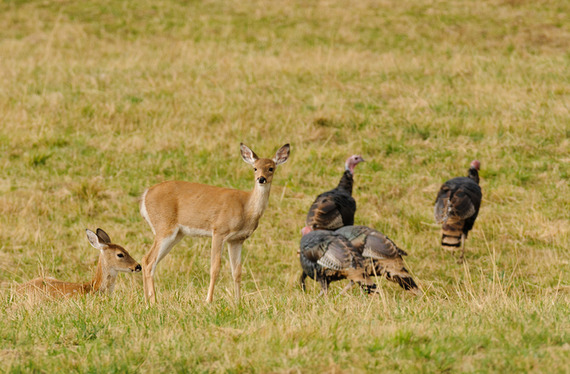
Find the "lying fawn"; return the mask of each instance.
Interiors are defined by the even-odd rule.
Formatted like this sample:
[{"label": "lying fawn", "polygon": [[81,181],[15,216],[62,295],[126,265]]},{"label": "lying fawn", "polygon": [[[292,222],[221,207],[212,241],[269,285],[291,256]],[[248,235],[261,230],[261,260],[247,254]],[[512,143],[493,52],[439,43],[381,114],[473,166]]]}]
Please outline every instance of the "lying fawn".
[{"label": "lying fawn", "polygon": [[150,250],[142,259],[145,298],[152,304],[156,302],[153,276],[157,265],[184,236],[212,236],[210,283],[206,301],[211,302],[213,298],[214,286],[220,270],[223,243],[227,243],[235,291],[235,298],[238,302],[240,298],[241,266],[241,251],[243,242],[254,232],[263,213],[267,206],[273,175],[276,167],[286,162],[289,156],[290,148],[288,143],[280,148],[273,159],[259,158],[247,145],[241,144],[241,155],[244,161],[254,167],[255,183],[253,191],[244,191],[181,181],[169,181],[158,184],[146,190],[141,199],[140,211],[155,235],[154,242]]},{"label": "lying fawn", "polygon": [[100,251],[95,277],[90,281],[86,283],[73,283],[61,281],[50,277],[40,277],[23,284],[18,288],[18,292],[31,295],[36,294],[54,297],[66,297],[97,292],[101,293],[112,294],[117,276],[119,272],[141,272],[141,265],[134,260],[125,249],[118,245],[112,244],[109,235],[99,228],[96,233],[90,230],[86,230],[88,240],[92,246]]}]

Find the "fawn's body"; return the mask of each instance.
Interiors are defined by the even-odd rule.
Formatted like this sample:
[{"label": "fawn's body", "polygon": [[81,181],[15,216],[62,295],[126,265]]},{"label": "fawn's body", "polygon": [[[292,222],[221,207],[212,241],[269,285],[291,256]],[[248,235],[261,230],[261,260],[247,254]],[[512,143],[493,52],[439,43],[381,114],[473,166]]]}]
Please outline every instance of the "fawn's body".
[{"label": "fawn's body", "polygon": [[18,292],[31,295],[33,294],[49,296],[57,298],[85,294],[95,292],[111,294],[114,290],[115,282],[119,272],[137,272],[141,271],[141,265],[134,260],[125,249],[118,245],[112,244],[108,235],[102,229],[97,229],[97,233],[86,230],[89,241],[93,247],[100,250],[96,273],[94,277],[91,281],[84,283],[76,283],[61,281],[51,277],[42,277],[34,279],[23,284],[18,288]]}]

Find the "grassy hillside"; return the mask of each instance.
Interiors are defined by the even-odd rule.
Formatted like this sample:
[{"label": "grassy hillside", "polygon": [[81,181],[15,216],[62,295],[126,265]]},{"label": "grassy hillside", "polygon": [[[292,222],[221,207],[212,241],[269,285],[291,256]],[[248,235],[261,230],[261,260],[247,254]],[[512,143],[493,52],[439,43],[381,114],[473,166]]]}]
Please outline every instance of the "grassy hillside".
[{"label": "grassy hillside", "polygon": [[[263,1],[102,1],[3,1],[0,8],[0,372],[174,372],[567,372],[570,362],[570,25],[568,1],[495,0],[491,1],[442,0],[281,2]],[[92,277],[98,253],[87,243],[83,229],[101,227],[139,261],[149,249],[154,236],[138,212],[138,199],[145,188],[163,180],[180,179],[243,189],[253,188],[253,173],[239,156],[239,142],[247,143],[259,156],[271,157],[281,144],[292,143],[291,159],[277,170],[268,207],[255,234],[244,244],[243,303],[234,305],[229,262],[225,253],[213,305],[204,304],[209,280],[209,239],[185,239],[157,266],[158,306],[146,309],[140,274],[121,274],[113,297],[89,296],[67,301],[30,304],[13,297],[15,285],[43,274],[74,282]],[[296,252],[307,209],[316,195],[337,185],[346,156],[360,152],[368,162],[357,166],[354,193],[358,206],[356,221],[384,232],[409,253],[406,262],[426,295],[417,298],[393,284],[378,278],[382,291],[378,297],[368,297],[355,290],[339,297],[343,282],[335,283],[328,298],[318,298],[319,287],[311,280],[306,295],[296,286],[300,269]],[[471,159],[480,159],[484,205],[467,242],[467,262],[462,266],[439,246],[440,230],[433,220],[433,200],[443,180],[466,174]]]}]

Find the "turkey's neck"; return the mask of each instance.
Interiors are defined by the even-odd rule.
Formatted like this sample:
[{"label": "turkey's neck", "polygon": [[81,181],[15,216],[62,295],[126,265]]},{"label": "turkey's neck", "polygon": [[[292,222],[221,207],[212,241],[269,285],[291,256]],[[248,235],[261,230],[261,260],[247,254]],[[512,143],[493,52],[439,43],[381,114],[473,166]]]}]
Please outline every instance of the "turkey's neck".
[{"label": "turkey's neck", "polygon": [[349,169],[346,169],[337,187],[338,189],[342,189],[346,191],[351,195],[352,194],[353,182],[353,176]]},{"label": "turkey's neck", "polygon": [[479,184],[479,177],[477,169],[475,167],[471,167],[469,170],[468,175],[469,178],[473,180],[478,184]]}]

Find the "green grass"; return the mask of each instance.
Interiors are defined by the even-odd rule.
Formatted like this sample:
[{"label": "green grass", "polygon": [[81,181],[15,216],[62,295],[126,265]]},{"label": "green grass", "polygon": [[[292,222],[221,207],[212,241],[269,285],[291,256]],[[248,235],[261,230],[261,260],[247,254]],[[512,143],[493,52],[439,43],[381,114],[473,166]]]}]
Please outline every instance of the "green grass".
[{"label": "green grass", "polygon": [[[3,1],[0,5],[0,354],[1,372],[332,372],[567,372],[570,362],[570,113],[570,4],[566,1],[347,1],[309,2],[144,0],[83,2]],[[234,305],[228,259],[225,253],[213,305],[204,304],[209,278],[209,239],[184,239],[157,268],[158,306],[146,309],[140,275],[121,275],[112,298],[94,296],[29,305],[12,296],[17,284],[43,274],[74,282],[91,278],[97,255],[84,238],[84,229],[101,227],[139,261],[152,244],[152,232],[138,212],[138,198],[145,188],[163,180],[179,179],[251,190],[253,173],[239,155],[239,141],[248,144],[259,156],[270,157],[284,142],[292,145],[291,159],[276,171],[269,205],[255,234],[244,244],[243,303]],[[306,295],[296,286],[300,269],[296,252],[307,209],[316,195],[337,185],[346,156],[359,152],[368,162],[357,167],[354,193],[358,206],[356,221],[382,230],[410,254],[406,260],[426,295],[414,298],[380,278],[380,297],[368,298],[356,290],[339,297],[343,282],[335,284],[328,299],[317,298],[318,287],[311,281]],[[481,160],[483,207],[467,242],[467,262],[464,267],[439,247],[439,230],[433,221],[433,202],[440,184],[450,177],[465,175],[471,159]]]}]

